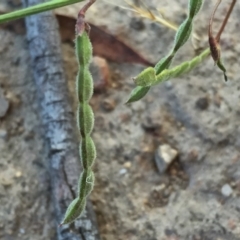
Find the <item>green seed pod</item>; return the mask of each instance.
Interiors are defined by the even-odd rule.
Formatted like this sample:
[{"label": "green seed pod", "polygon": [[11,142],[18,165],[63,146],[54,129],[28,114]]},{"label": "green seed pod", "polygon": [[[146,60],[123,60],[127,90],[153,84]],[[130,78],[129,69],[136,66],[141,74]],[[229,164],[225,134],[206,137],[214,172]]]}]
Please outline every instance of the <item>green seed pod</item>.
[{"label": "green seed pod", "polygon": [[81,136],[84,137],[90,134],[92,131],[94,124],[94,115],[91,107],[88,103],[84,102],[85,103],[80,104],[78,108],[78,126],[80,130]]},{"label": "green seed pod", "polygon": [[95,146],[92,139],[90,135],[92,131],[94,124],[94,115],[91,106],[88,104],[93,94],[93,80],[91,74],[89,70],[89,65],[91,60],[92,54],[92,45],[88,36],[89,28],[87,24],[84,19],[85,13],[87,9],[96,1],[92,0],[90,2],[86,3],[80,11],[78,17],[76,25],[76,30],[77,34],[75,43],[76,47],[76,55],[79,67],[78,74],[76,80],[76,90],[79,103],[78,102],[77,124],[80,131],[81,137],[79,152],[82,165],[83,171],[80,176],[78,184],[78,197],[70,205],[66,212],[63,224],[72,222],[81,215],[86,205],[87,197],[93,189],[94,181],[94,175],[91,169],[94,163],[96,156],[96,151]]},{"label": "green seed pod", "polygon": [[84,170],[80,176],[79,180],[78,191],[79,199],[87,199],[85,198],[89,195],[92,190],[94,185],[94,181],[95,179],[93,171],[90,169],[88,170]]},{"label": "green seed pod", "polygon": [[204,51],[198,56],[187,62],[183,62],[183,63],[171,69],[167,69],[163,71],[158,75],[156,77],[156,82],[153,83],[153,85],[155,85],[172,78],[178,77],[185,73],[186,73],[195,68],[198,64],[202,63],[204,59],[210,55],[210,49],[207,49]]},{"label": "green seed pod", "polygon": [[93,141],[90,136],[85,136],[87,137],[83,138],[80,144],[80,156],[83,168],[86,169],[91,168],[93,165],[96,158],[96,149]]},{"label": "green seed pod", "polygon": [[65,216],[61,224],[61,225],[66,224],[68,224],[72,222],[78,218],[82,214],[84,209],[85,209],[86,201],[85,199],[79,200],[81,199],[77,198],[73,200],[69,206],[65,214]]},{"label": "green seed pod", "polygon": [[188,6],[189,10],[189,16],[192,18],[199,12],[203,4],[203,1],[201,0],[190,0],[189,3],[189,8]]},{"label": "green seed pod", "polygon": [[85,196],[87,197],[91,192],[93,190],[95,178],[93,171],[89,170],[88,173],[88,175],[86,181],[86,187]]},{"label": "green seed pod", "polygon": [[137,77],[133,79],[137,86],[138,85],[144,87],[150,86],[152,82],[155,82],[156,80],[156,73],[154,68],[150,67],[148,67],[148,68],[142,71]]},{"label": "green seed pod", "polygon": [[186,43],[189,38],[192,31],[193,20],[196,15],[200,10],[203,4],[203,0],[189,0],[188,4],[189,12],[188,16],[180,26],[175,36],[174,46],[168,55],[160,60],[155,67],[155,74],[152,68],[148,68],[142,71],[134,80],[134,81],[138,87],[137,87],[132,91],[128,102],[136,101],[140,99],[145,96],[149,89],[145,88],[167,80],[174,76],[184,73],[188,69],[192,69],[192,66],[196,63],[197,66],[198,62],[195,58],[195,62],[190,66],[186,64],[180,68],[168,71],[167,70],[170,66],[175,55],[180,48]]},{"label": "green seed pod", "polygon": [[129,103],[137,101],[144,97],[148,92],[150,90],[150,86],[146,87],[144,87],[138,86],[134,88],[131,93],[129,98],[126,103]]},{"label": "green seed pod", "polygon": [[76,81],[76,86],[77,94],[79,102],[89,101],[91,98],[93,94],[93,82],[91,73],[89,71],[88,66],[81,66],[79,69]]},{"label": "green seed pod", "polygon": [[180,47],[181,47],[186,43],[189,38],[192,31],[192,21],[190,19],[186,19],[179,27],[177,32],[176,34],[175,41],[174,52],[178,51]]},{"label": "green seed pod", "polygon": [[76,44],[76,54],[79,65],[81,65],[85,66],[89,64],[91,64],[90,63],[92,56],[92,45],[87,32],[85,30],[81,36],[77,36],[76,39],[75,46]]},{"label": "green seed pod", "polygon": [[174,55],[175,54],[172,54],[163,58],[158,62],[154,68],[155,68],[156,74],[157,75],[159,74],[164,70],[169,68],[172,62]]},{"label": "green seed pod", "polygon": [[81,173],[79,180],[78,191],[79,189],[79,198],[81,199],[85,199],[86,197],[86,187],[87,183],[86,181],[88,172],[89,171],[85,170]]}]

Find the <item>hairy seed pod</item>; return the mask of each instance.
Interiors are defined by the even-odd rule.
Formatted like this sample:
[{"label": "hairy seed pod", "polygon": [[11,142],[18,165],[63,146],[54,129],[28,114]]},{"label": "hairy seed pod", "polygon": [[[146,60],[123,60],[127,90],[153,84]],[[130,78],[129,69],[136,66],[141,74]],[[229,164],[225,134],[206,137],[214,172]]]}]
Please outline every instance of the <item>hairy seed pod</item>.
[{"label": "hairy seed pod", "polygon": [[148,67],[148,68],[141,72],[137,77],[133,79],[135,83],[137,83],[142,86],[145,87],[150,86],[151,82],[152,81],[156,81],[156,73],[154,68],[150,67]]},{"label": "hairy seed pod", "polygon": [[81,36],[77,36],[76,39],[75,46],[76,44],[76,54],[79,65],[83,65],[84,66],[89,65],[92,57],[92,45],[89,38],[88,34],[85,30]]},{"label": "hairy seed pod", "polygon": [[78,195],[80,199],[86,199],[87,195],[88,196],[92,190],[94,185],[94,181],[95,179],[93,171],[90,169],[88,170],[84,170],[81,174],[79,179],[78,190]]},{"label": "hairy seed pod", "polygon": [[96,151],[94,143],[91,137],[91,133],[93,129],[94,123],[94,115],[91,106],[88,104],[93,94],[93,80],[91,74],[89,70],[89,66],[92,56],[92,45],[89,38],[88,34],[90,29],[89,25],[84,21],[85,13],[90,6],[95,2],[95,0],[91,0],[83,6],[78,15],[76,26],[76,38],[75,42],[76,48],[76,56],[78,63],[79,68],[78,73],[76,80],[76,89],[78,101],[77,125],[80,132],[81,138],[80,146],[79,150],[80,158],[82,164],[83,170],[80,176],[78,183],[78,193],[77,197],[69,206],[67,210],[62,224],[69,223],[73,221],[81,215],[84,210],[86,205],[87,197],[93,189],[94,181],[94,174],[91,169],[94,163],[96,156]]},{"label": "hairy seed pod", "polygon": [[77,198],[72,201],[67,210],[64,218],[61,224],[61,225],[66,224],[68,224],[72,222],[83,213],[83,211],[85,208],[86,204],[86,200],[85,199],[79,200],[81,199]]},{"label": "hairy seed pod", "polygon": [[189,7],[188,5],[189,11],[189,16],[192,18],[199,12],[203,4],[203,0],[190,0],[189,3]]},{"label": "hairy seed pod", "polygon": [[[79,102],[84,102],[84,101],[88,102],[91,98],[93,94],[93,82],[91,73],[89,72],[88,65],[87,66],[81,65],[81,67],[79,69],[76,81],[76,87],[78,99]],[[83,90],[84,88],[84,92]]]},{"label": "hairy seed pod", "polygon": [[91,192],[93,190],[95,178],[93,171],[89,170],[88,173],[86,181],[86,187],[85,196],[87,197]]},{"label": "hairy seed pod", "polygon": [[192,21],[190,19],[186,19],[180,26],[176,34],[175,41],[175,45],[173,51],[175,52],[179,50],[180,48],[181,47],[186,43],[190,36],[192,31]]},{"label": "hairy seed pod", "polygon": [[[166,70],[170,67],[170,66],[174,57],[179,49],[186,43],[190,36],[192,31],[192,27],[194,18],[201,8],[203,4],[203,0],[188,0],[188,16],[179,27],[175,36],[174,45],[172,49],[168,55],[160,60],[154,67],[156,76],[153,76],[154,71],[150,68],[143,70],[138,76],[133,79],[137,87],[132,91],[128,102],[133,102],[138,100],[145,96],[149,90],[151,86],[162,81],[170,79],[172,74]],[[179,69],[178,71],[182,72]]]},{"label": "hairy seed pod", "polygon": [[80,156],[83,168],[86,169],[88,169],[92,167],[94,163],[96,156],[96,149],[93,141],[90,136],[86,136],[88,137],[83,138],[80,144],[80,150],[79,148],[80,154]]},{"label": "hairy seed pod", "polygon": [[78,126],[80,130],[81,136],[84,137],[85,137],[91,133],[94,125],[94,115],[91,107],[88,103],[84,102],[85,103],[80,104],[78,108]]},{"label": "hairy seed pod", "polygon": [[129,103],[137,101],[141,99],[147,94],[150,89],[150,86],[146,87],[138,86],[137,87],[133,89],[128,100],[127,100],[126,104]]},{"label": "hairy seed pod", "polygon": [[[210,49],[207,49],[204,51],[198,56],[189,61],[183,63],[175,67],[170,69],[166,69],[161,72],[161,73],[157,75],[154,81],[152,81],[152,78],[146,79],[144,80],[146,81],[138,81],[137,77],[135,81],[135,82],[138,86],[134,89],[140,88],[141,90],[141,86],[143,89],[146,85],[146,82],[149,82],[147,83],[152,85],[150,86],[156,85],[164,81],[166,81],[172,78],[179,77],[183,74],[188,72],[195,68],[198,65],[203,62],[204,59],[210,55]],[[133,93],[132,99],[134,97],[135,97]]]},{"label": "hairy seed pod", "polygon": [[164,81],[177,77],[180,77],[181,75],[186,73],[190,71],[196,67],[198,65],[204,61],[210,54],[210,49],[207,49],[204,51],[198,56],[194,58],[190,61],[184,62],[181,64],[173,68],[168,70],[164,70],[163,72],[156,76],[156,82],[152,83],[152,85],[156,85],[163,82]]},{"label": "hairy seed pod", "polygon": [[164,70],[169,68],[172,62],[172,60],[174,56],[174,54],[170,54],[172,55],[169,55],[163,58],[158,62],[154,68],[155,68],[156,74],[157,75],[159,74]]}]

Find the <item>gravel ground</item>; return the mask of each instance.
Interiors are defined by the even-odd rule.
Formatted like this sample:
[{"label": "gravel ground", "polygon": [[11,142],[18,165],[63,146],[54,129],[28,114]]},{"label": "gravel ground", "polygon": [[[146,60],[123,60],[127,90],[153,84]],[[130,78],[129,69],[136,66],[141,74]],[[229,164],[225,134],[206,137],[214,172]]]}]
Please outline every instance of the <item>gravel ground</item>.
[{"label": "gravel ground", "polygon": [[[240,240],[240,155],[239,151],[240,139],[238,138],[240,113],[238,109],[240,93],[240,87],[238,73],[240,46],[238,33],[239,25],[237,18],[240,8],[238,2],[225,32],[222,37],[222,53],[229,78],[229,83],[225,83],[221,72],[215,67],[211,59],[206,60],[202,65],[187,75],[170,81],[153,88],[144,100],[128,105],[124,105],[134,84],[131,79],[145,67],[136,64],[108,62],[111,75],[111,83],[101,93],[95,94],[91,102],[95,113],[96,121],[93,135],[98,151],[98,158],[94,168],[96,173],[96,185],[91,197],[97,216],[102,240],[215,240]],[[46,166],[46,154],[42,138],[35,87],[32,79],[26,40],[24,35],[4,29],[0,29],[0,172],[0,239],[7,240],[15,239],[24,240],[56,239],[53,221],[53,213],[50,197],[49,177]],[[102,1],[98,1],[88,14],[88,20],[112,34],[146,58],[149,62],[155,62],[169,51],[174,37],[174,31],[156,23],[141,19],[136,15],[117,6],[123,5],[123,1],[116,1],[117,7]],[[159,1],[151,0],[149,6],[163,9],[166,17],[177,24],[183,20],[186,14],[187,1],[175,1],[171,0],[156,4]],[[154,161],[155,151],[164,143],[177,150],[178,156],[165,173],[159,173]],[[74,81],[77,70],[73,47],[67,43],[62,43],[64,62],[70,90],[74,97]],[[203,42],[195,43],[200,47],[206,46],[206,28],[209,15],[214,1],[207,2],[196,20],[195,31]],[[174,64],[191,58],[195,54],[190,41],[177,55]],[[222,3],[214,24],[218,25],[222,17],[221,13],[226,10],[227,3]]]}]

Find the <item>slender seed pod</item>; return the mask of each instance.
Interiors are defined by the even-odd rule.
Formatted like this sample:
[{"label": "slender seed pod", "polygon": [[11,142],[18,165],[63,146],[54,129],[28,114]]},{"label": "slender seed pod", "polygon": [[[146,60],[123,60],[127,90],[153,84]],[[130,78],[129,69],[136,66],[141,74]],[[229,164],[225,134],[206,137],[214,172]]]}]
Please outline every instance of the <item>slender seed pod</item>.
[{"label": "slender seed pod", "polygon": [[[79,102],[89,101],[91,98],[93,94],[93,84],[92,77],[89,71],[88,70],[88,66],[86,66],[84,67],[79,69],[79,70],[76,81],[76,87],[78,99]],[[82,92],[81,88],[82,89],[86,89],[86,91]]]},{"label": "slender seed pod", "polygon": [[93,129],[94,123],[94,115],[91,106],[88,104],[93,94],[93,82],[92,77],[89,70],[89,66],[92,56],[92,46],[88,34],[89,29],[88,25],[84,21],[85,12],[90,5],[96,1],[94,0],[90,0],[79,12],[78,18],[76,26],[77,34],[75,42],[76,46],[76,55],[79,67],[78,74],[76,80],[76,87],[77,95],[79,103],[77,117],[77,125],[81,136],[81,140],[79,150],[80,158],[83,169],[83,171],[80,176],[78,186],[78,194],[77,198],[72,201],[67,210],[62,224],[66,224],[72,222],[82,214],[85,208],[88,194],[89,195],[93,188],[95,178],[92,169],[96,156],[96,151],[94,143],[91,137],[91,133]]},{"label": "slender seed pod", "polygon": [[92,56],[92,45],[90,41],[89,42],[89,37],[87,32],[85,30],[82,35],[81,33],[81,37],[77,37],[76,42],[76,55],[78,63],[83,66],[88,66],[90,63]]},{"label": "slender seed pod", "polygon": [[[129,99],[126,103],[137,101],[146,95],[150,88],[157,80],[158,75],[165,71],[165,77],[167,77],[168,72],[166,71],[170,66],[177,52],[187,41],[190,37],[192,30],[193,22],[194,18],[200,10],[203,4],[203,0],[189,0],[188,9],[188,16],[179,27],[176,33],[174,42],[173,47],[168,55],[163,58],[156,64],[154,68],[148,68],[144,70],[135,78],[133,78],[134,82],[138,85],[131,93]],[[153,76],[154,72],[156,76]]]},{"label": "slender seed pod", "polygon": [[210,54],[210,49],[207,49],[204,51],[198,56],[189,61],[183,63],[173,68],[164,70],[159,74],[158,74],[154,80],[151,78],[141,78],[136,77],[134,80],[135,80],[136,85],[139,85],[134,89],[139,88],[149,87],[155,85],[156,85],[162,82],[170,79],[173,78],[181,76],[181,75],[190,71],[196,67],[198,65],[203,62],[203,60],[209,56]]},{"label": "slender seed pod", "polygon": [[94,122],[94,115],[92,109],[88,103],[87,102],[83,102],[83,103],[79,105],[78,110],[78,114],[77,118],[78,122],[78,126],[80,130],[81,136],[84,137],[85,137],[91,133],[93,128]]},{"label": "slender seed pod", "polygon": [[80,144],[80,150],[79,148],[81,161],[82,163],[83,169],[87,169],[92,167],[94,163],[96,156],[96,151],[94,143],[90,136],[86,136],[88,137],[83,138]]},{"label": "slender seed pod", "polygon": [[189,8],[188,6],[189,12],[189,16],[192,18],[199,12],[203,4],[203,0],[197,0],[199,1],[194,0],[190,0],[189,3]]},{"label": "slender seed pod", "polygon": [[74,220],[80,216],[85,208],[86,204],[86,199],[79,200],[81,199],[77,198],[70,203],[70,204],[65,214],[65,216],[63,222],[62,221],[61,225],[70,223],[74,221]]},{"label": "slender seed pod", "polygon": [[131,93],[129,98],[126,103],[126,104],[137,101],[141,99],[147,94],[150,89],[150,86],[146,87],[138,86],[134,88]]},{"label": "slender seed pod", "polygon": [[86,184],[85,196],[88,196],[91,192],[94,186],[95,177],[93,171],[89,170],[91,171],[88,171],[87,179]]}]

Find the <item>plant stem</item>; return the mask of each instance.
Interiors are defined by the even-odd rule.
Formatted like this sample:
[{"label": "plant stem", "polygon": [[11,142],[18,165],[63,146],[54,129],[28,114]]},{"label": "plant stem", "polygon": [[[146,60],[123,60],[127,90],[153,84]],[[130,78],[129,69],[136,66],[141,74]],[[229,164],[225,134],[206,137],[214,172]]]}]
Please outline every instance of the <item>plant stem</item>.
[{"label": "plant stem", "polygon": [[236,2],[236,0],[233,0],[230,6],[225,18],[219,31],[216,37],[216,40],[219,42],[222,32],[223,32],[226,25],[231,14]]},{"label": "plant stem", "polygon": [[211,15],[210,21],[209,22],[208,33],[209,37],[213,37],[212,27],[213,19],[215,15],[217,9],[221,2],[221,0],[219,0],[214,9]]},{"label": "plant stem", "polygon": [[21,18],[38,13],[46,11],[51,10],[69,5],[80,2],[84,1],[82,0],[53,0],[44,3],[33,6],[23,9],[11,12],[6,14],[0,15],[0,24],[5,22],[15,20]]}]

